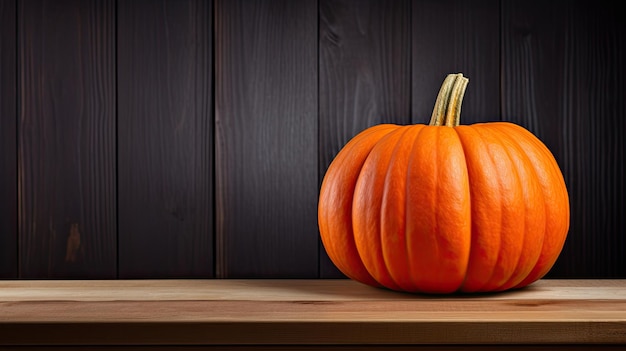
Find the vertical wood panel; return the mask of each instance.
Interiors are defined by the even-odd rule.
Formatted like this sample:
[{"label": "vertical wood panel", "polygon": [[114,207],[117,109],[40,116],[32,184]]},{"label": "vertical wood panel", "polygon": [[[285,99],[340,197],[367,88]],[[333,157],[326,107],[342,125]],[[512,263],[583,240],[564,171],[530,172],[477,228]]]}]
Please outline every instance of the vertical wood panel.
[{"label": "vertical wood panel", "polygon": [[20,117],[19,122],[19,186],[20,206],[19,231],[20,277],[27,278],[115,277],[116,273],[115,80],[114,3],[110,1],[60,0],[54,1],[24,0],[19,2]]},{"label": "vertical wood panel", "polygon": [[[319,245],[316,216],[318,185],[330,161],[347,140],[361,130],[378,123],[427,123],[439,86],[447,73],[462,72],[471,79],[461,113],[464,124],[503,118],[524,125],[541,138],[554,153],[566,177],[572,208],[570,233],[563,252],[549,277],[626,277],[624,138],[626,31],[616,4],[607,1],[558,4],[530,1],[320,0],[319,9],[315,1],[265,0],[261,1],[225,0],[216,3],[216,30],[213,34],[211,1],[119,1],[116,66],[115,0],[0,0],[0,278],[13,278],[18,273],[25,278],[116,277],[117,214],[119,202],[121,277],[209,277],[216,268],[218,277],[316,277],[319,272],[323,278],[340,276]],[[216,91],[212,91],[212,35],[216,35]],[[119,120],[116,126],[116,69],[119,82]],[[213,95],[216,100],[216,139],[212,126]],[[217,216],[213,218],[214,183]]]},{"label": "vertical wood panel", "polygon": [[119,243],[120,277],[209,277],[213,275],[213,202],[212,71],[212,5],[210,1],[194,0],[184,1],[172,0],[150,1],[120,1],[118,12],[118,71],[119,93],[118,151],[119,183]]},{"label": "vertical wood panel", "polygon": [[0,0],[0,278],[15,278],[17,274],[17,209],[16,128],[17,113],[16,108],[16,73],[17,69],[16,34],[16,0]]},{"label": "vertical wood panel", "polygon": [[218,277],[316,277],[318,273],[318,237],[316,215],[318,187],[317,140],[317,1],[267,0],[263,1],[225,0],[216,3],[216,214],[216,270]]},{"label": "vertical wood panel", "polygon": [[412,5],[412,104],[414,123],[428,123],[440,86],[447,74],[461,72],[469,79],[469,84],[463,101],[461,123],[466,124],[499,120],[499,0],[464,1],[460,0],[435,0],[421,1],[413,0]]},{"label": "vertical wood panel", "polygon": [[528,128],[544,141],[554,154],[564,174],[570,197],[571,213],[570,230],[563,252],[548,276],[577,278],[626,277],[626,250],[624,209],[626,204],[624,161],[625,149],[626,73],[626,28],[617,3],[607,1],[555,3],[536,1],[503,2],[503,110],[505,118]]},{"label": "vertical wood panel", "polygon": [[[410,113],[411,96],[410,91],[410,30],[410,2],[403,0],[386,1],[380,0],[322,0],[320,4],[320,26],[319,125],[319,136],[320,182],[331,161],[348,140],[361,131],[371,126],[382,123],[408,124],[411,120]],[[343,276],[334,266],[321,245],[320,256],[320,274],[322,278],[339,277]]]}]

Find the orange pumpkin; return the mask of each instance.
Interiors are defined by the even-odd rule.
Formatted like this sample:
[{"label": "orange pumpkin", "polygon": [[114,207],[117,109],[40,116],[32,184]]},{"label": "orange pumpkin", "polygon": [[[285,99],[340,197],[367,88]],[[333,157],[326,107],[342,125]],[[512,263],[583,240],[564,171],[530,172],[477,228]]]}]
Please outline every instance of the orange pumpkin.
[{"label": "orange pumpkin", "polygon": [[552,154],[542,142],[526,129],[508,122],[481,123],[468,126],[459,125],[461,103],[468,81],[462,74],[451,74],[444,81],[429,125],[420,124],[407,126],[384,124],[368,128],[350,140],[337,155],[327,170],[321,187],[318,210],[318,221],[322,242],[331,260],[348,277],[369,285],[410,292],[440,293],[501,291],[525,286],[543,277],[552,267],[561,251],[569,228],[569,200],[563,176]]}]

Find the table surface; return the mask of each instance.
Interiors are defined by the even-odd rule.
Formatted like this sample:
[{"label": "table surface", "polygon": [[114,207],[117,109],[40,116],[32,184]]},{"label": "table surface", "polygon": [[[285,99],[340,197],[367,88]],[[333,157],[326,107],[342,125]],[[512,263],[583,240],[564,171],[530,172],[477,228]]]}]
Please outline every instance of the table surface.
[{"label": "table surface", "polygon": [[350,280],[215,280],[78,280],[0,281],[0,345],[270,345],[338,345],[377,344],[381,345],[456,344],[626,344],[626,280],[541,280],[524,289],[496,294],[434,296],[402,293],[366,286]]}]

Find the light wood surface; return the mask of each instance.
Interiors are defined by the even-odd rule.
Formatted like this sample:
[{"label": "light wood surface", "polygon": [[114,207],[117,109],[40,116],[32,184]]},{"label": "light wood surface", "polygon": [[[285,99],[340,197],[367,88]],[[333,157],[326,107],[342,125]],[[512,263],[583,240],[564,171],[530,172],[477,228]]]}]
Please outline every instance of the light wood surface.
[{"label": "light wood surface", "polygon": [[290,344],[294,345],[351,344],[626,344],[626,280],[542,280],[522,290],[494,294],[438,296],[407,294],[369,287],[350,280],[219,280],[90,280],[0,281],[0,345],[105,345],[143,345]]}]

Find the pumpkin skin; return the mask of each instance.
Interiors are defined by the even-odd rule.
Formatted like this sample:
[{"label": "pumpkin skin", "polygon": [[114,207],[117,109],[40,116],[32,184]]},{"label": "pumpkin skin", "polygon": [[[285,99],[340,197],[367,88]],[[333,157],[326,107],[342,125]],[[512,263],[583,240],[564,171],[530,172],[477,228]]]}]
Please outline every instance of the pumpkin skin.
[{"label": "pumpkin skin", "polygon": [[503,291],[523,287],[543,277],[551,268],[561,252],[569,227],[569,200],[563,176],[552,154],[542,142],[523,127],[507,122],[489,122],[469,126],[417,125],[404,126],[385,124],[368,128],[351,139],[337,155],[329,167],[322,182],[318,207],[318,222],[322,242],[332,262],[348,277],[369,285],[410,292],[435,293]]}]

